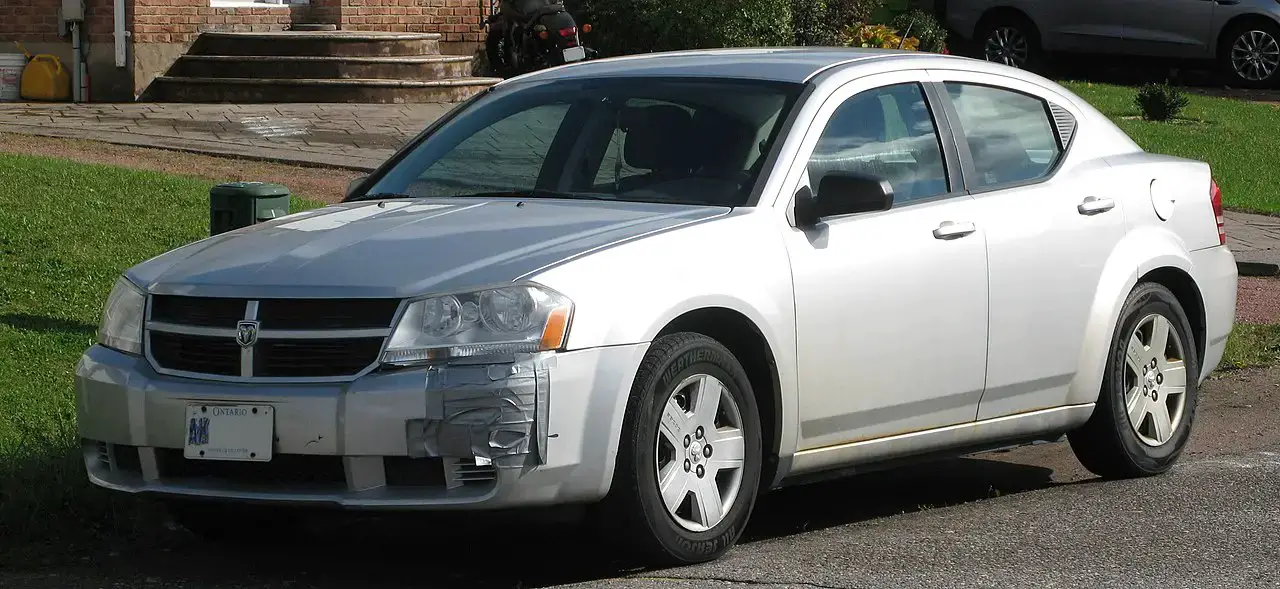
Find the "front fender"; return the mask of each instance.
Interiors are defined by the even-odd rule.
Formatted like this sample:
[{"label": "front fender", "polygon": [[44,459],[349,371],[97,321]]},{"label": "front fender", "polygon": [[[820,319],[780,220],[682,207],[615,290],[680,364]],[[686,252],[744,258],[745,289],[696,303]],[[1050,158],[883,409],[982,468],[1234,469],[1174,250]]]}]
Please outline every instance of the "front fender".
[{"label": "front fender", "polygon": [[1127,234],[1113,250],[1105,265],[1095,293],[1075,376],[1068,392],[1067,404],[1094,403],[1098,400],[1108,354],[1125,300],[1137,284],[1139,277],[1159,268],[1176,268],[1190,274],[1192,267],[1191,255],[1182,242],[1169,232],[1154,228],[1138,228]]}]

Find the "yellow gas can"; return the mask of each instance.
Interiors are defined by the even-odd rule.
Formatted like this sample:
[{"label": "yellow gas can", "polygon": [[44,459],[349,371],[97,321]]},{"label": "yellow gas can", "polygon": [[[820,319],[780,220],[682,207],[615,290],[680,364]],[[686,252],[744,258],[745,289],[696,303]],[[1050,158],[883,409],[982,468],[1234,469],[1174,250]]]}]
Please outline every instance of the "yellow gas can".
[{"label": "yellow gas can", "polygon": [[65,101],[71,99],[71,82],[70,73],[63,65],[61,61],[57,56],[50,54],[38,54],[30,60],[23,71],[20,90],[21,98],[28,100],[55,101]]}]

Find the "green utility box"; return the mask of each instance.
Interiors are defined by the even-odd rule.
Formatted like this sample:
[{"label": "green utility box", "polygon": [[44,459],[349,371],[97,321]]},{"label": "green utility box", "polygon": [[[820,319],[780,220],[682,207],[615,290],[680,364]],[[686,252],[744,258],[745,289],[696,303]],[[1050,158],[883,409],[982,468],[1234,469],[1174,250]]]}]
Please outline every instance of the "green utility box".
[{"label": "green utility box", "polygon": [[234,182],[217,185],[210,190],[210,235],[214,235],[287,215],[290,207],[290,193],[287,187],[281,184],[257,182]]}]

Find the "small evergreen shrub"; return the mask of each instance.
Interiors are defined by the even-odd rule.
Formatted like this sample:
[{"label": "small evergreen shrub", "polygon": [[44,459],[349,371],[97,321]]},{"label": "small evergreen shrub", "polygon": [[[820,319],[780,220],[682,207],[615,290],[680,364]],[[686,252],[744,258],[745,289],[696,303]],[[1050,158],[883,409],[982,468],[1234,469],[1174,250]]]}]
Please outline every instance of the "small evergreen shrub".
[{"label": "small evergreen shrub", "polygon": [[888,24],[896,30],[898,35],[911,37],[919,40],[918,50],[933,53],[944,53],[947,48],[946,44],[948,33],[946,29],[933,14],[921,9],[913,9],[895,16]]},{"label": "small evergreen shrub", "polygon": [[1176,118],[1189,103],[1189,99],[1181,89],[1168,83],[1146,83],[1139,88],[1135,97],[1135,103],[1139,108],[1143,118],[1150,121],[1168,121]]}]

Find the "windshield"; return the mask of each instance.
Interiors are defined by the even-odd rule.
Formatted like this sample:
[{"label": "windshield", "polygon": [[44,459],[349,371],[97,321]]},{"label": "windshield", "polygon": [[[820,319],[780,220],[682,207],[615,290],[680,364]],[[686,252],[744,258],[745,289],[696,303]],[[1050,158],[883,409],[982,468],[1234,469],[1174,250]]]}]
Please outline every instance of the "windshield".
[{"label": "windshield", "polygon": [[802,86],[769,82],[690,78],[598,78],[562,80],[498,89],[469,106],[413,148],[363,192],[369,195],[402,195],[412,197],[458,197],[508,194],[521,197],[574,198],[729,206],[746,205],[765,158]]}]

